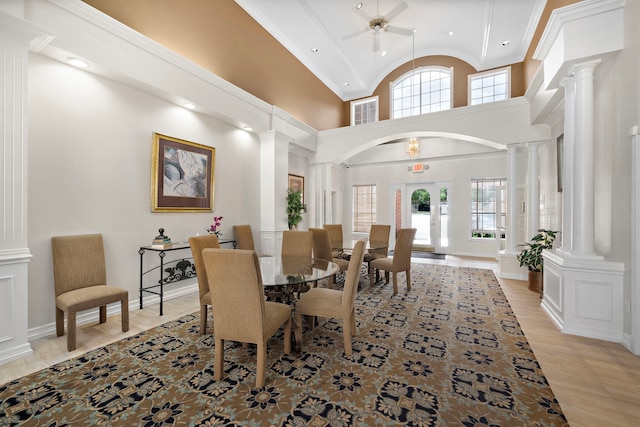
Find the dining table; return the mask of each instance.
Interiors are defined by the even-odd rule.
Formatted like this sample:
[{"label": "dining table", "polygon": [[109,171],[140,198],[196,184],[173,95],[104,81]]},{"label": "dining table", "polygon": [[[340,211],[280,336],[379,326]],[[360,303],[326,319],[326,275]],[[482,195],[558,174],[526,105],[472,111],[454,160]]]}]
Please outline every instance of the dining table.
[{"label": "dining table", "polygon": [[333,276],[339,271],[339,265],[331,261],[310,257],[290,256],[269,256],[265,257],[259,257],[259,261],[263,285],[267,298],[290,304],[294,301],[296,296],[309,289],[310,283],[316,283],[320,280]]}]

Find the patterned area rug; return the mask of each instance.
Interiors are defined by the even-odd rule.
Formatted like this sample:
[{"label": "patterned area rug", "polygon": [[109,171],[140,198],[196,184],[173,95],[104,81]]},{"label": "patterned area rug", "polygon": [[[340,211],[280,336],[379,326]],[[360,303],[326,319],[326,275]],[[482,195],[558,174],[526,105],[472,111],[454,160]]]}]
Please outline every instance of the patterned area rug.
[{"label": "patterned area rug", "polygon": [[255,350],[227,342],[224,377],[219,383],[213,380],[214,340],[212,335],[199,336],[197,314],[190,315],[0,386],[0,425],[66,426],[107,425],[146,426],[193,425],[303,426],[394,425],[434,426],[563,426],[568,424],[492,271],[458,267],[414,264],[412,268],[413,289],[407,293],[402,273],[397,296],[392,296],[392,287],[381,282],[359,292],[357,302],[358,336],[353,338],[353,357],[344,357],[340,323],[329,318],[304,334],[301,354],[283,355],[282,331],[270,341],[265,388],[253,389],[255,378]]}]

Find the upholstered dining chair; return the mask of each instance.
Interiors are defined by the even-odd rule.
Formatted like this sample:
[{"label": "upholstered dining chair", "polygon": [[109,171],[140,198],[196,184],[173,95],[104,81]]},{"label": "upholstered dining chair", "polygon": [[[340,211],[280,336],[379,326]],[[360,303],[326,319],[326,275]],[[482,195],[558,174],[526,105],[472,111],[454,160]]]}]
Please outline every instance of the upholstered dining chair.
[{"label": "upholstered dining chair", "polygon": [[207,248],[221,248],[217,237],[214,233],[205,235],[190,237],[189,242],[192,254],[198,282],[200,310],[200,335],[206,334],[207,321],[208,315],[208,306],[212,306],[211,296],[208,283],[206,271],[202,256],[202,251]]},{"label": "upholstered dining chair", "polygon": [[52,237],[52,249],[56,312],[56,332],[58,337],[64,335],[64,313],[67,313],[67,350],[72,351],[76,349],[76,313],[89,309],[99,307],[99,324],[107,321],[107,304],[121,302],[121,316],[122,332],[129,331],[128,290],[113,286],[107,286],[106,264],[102,234],[86,234],[84,235],[62,236]]},{"label": "upholstered dining chair", "polygon": [[324,224],[323,228],[327,230],[329,235],[330,243],[334,259],[336,258],[342,253],[343,243],[343,228],[342,224]]},{"label": "upholstered dining chair", "polygon": [[297,343],[302,341],[302,315],[312,316],[311,323],[313,327],[313,317],[338,318],[342,319],[344,349],[346,356],[351,356],[352,352],[351,336],[356,335],[355,302],[360,274],[359,267],[363,261],[365,241],[357,241],[350,258],[343,291],[324,288],[313,288],[301,296],[295,307],[295,337]]},{"label": "upholstered dining chair", "polygon": [[[342,259],[333,257],[332,249],[328,230],[323,228],[309,228],[313,235],[313,257],[334,262],[339,266],[339,271],[342,272],[347,271],[349,265],[349,261]],[[335,275],[330,277],[330,284],[335,283]]]},{"label": "upholstered dining chair", "polygon": [[246,343],[253,343],[257,345],[257,363],[255,388],[263,388],[265,381],[267,350],[267,342],[284,324],[284,354],[291,353],[291,333],[292,327],[291,306],[287,304],[265,301],[259,261],[255,251],[232,249],[203,249],[203,257],[215,316],[214,327],[215,345],[214,368],[214,378],[218,380],[222,379],[224,359],[224,344],[226,339]]},{"label": "upholstered dining chair", "polygon": [[369,235],[369,239],[370,245],[372,242],[379,243],[386,243],[387,245],[384,249],[377,249],[372,256],[370,253],[365,254],[365,261],[369,261],[375,258],[384,258],[388,256],[388,243],[389,241],[391,226],[386,224],[372,224]]},{"label": "upholstered dining chair", "polygon": [[295,231],[289,230],[283,232],[282,248],[281,252],[282,256],[294,256],[307,257],[311,258],[313,245],[313,235],[311,231]]},{"label": "upholstered dining chair", "polygon": [[[377,271],[381,270],[385,271],[385,283],[389,283],[389,272],[393,273],[393,283],[394,295],[398,293],[397,278],[398,272],[404,271],[406,275],[407,289],[411,291],[411,279],[410,275],[411,261],[411,254],[414,240],[417,230],[416,228],[403,228],[398,231],[395,244],[393,257],[374,259],[370,262],[370,268],[375,269],[377,277]],[[373,285],[373,274],[370,274],[371,285]]]},{"label": "upholstered dining chair", "polygon": [[254,241],[251,226],[247,224],[245,225],[233,225],[234,234],[236,242],[236,249],[251,250],[255,250]]}]

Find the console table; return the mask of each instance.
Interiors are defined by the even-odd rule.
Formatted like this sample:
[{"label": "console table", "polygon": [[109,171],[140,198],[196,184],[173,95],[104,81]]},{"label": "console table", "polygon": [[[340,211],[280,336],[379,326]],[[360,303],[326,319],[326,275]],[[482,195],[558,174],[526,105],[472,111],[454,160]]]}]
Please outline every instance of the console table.
[{"label": "console table", "polygon": [[[178,242],[167,248],[155,248],[149,245],[140,247],[138,252],[140,256],[140,276],[139,297],[140,309],[143,309],[143,296],[144,292],[158,295],[160,300],[159,310],[159,314],[163,316],[163,307],[164,287],[165,285],[191,278],[196,277],[195,267],[192,261],[191,250],[188,242]],[[144,270],[144,255],[148,252],[152,252],[158,255],[160,265]],[[147,274],[155,272],[155,270],[159,270],[159,279],[157,283],[152,285],[144,286],[144,278]],[[165,263],[164,259],[168,252],[187,251],[189,253],[167,262],[165,268]],[[236,246],[236,240],[220,240],[219,244],[232,244],[235,249]]]}]

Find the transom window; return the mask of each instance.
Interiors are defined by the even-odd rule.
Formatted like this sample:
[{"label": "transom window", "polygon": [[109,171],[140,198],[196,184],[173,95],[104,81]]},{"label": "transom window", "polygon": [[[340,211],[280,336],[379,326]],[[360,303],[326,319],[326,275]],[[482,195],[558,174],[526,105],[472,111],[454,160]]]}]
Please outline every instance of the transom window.
[{"label": "transom window", "polygon": [[396,81],[391,84],[391,104],[392,118],[396,118],[407,117],[432,112],[447,110],[452,107],[452,93],[451,78],[453,73],[452,68],[436,67],[423,67],[405,74]]},{"label": "transom window", "polygon": [[493,179],[471,179],[471,238],[482,238],[495,239],[497,231],[497,225],[500,223],[504,224],[506,217],[506,207],[504,204],[500,206],[500,212],[501,218],[496,218],[499,212],[497,202],[498,200],[497,193],[502,187],[506,186],[506,178],[497,178]]},{"label": "transom window", "polygon": [[378,121],[379,117],[378,100],[378,96],[355,101],[351,101],[351,125],[359,125]]},{"label": "transom window", "polygon": [[371,225],[376,222],[376,185],[353,185],[353,231],[369,233]]},{"label": "transom window", "polygon": [[493,102],[503,100],[510,98],[510,67],[477,74],[469,76],[469,105],[475,105]]}]

